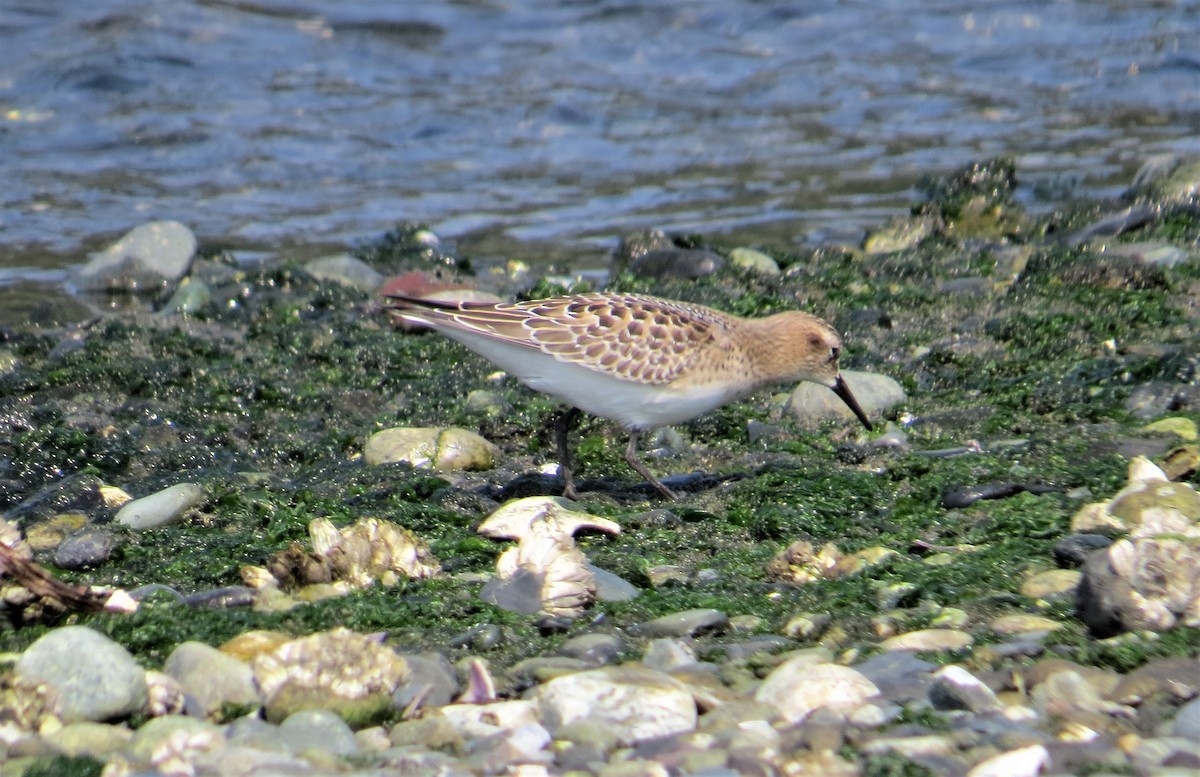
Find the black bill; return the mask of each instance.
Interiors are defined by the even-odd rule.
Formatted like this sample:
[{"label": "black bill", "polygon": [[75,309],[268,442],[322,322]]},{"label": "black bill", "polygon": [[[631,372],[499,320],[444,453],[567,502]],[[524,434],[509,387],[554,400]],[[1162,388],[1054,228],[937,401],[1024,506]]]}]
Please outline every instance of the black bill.
[{"label": "black bill", "polygon": [[846,404],[862,423],[867,430],[872,430],[873,426],[851,391],[843,376],[839,374],[835,384],[832,388],[833,392]]}]

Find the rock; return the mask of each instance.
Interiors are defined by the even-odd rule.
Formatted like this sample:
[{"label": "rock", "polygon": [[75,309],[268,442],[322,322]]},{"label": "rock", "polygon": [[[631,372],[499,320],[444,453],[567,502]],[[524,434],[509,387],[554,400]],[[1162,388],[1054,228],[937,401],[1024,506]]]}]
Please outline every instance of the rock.
[{"label": "rock", "polygon": [[628,269],[630,262],[654,250],[675,248],[674,242],[662,230],[646,230],[638,232],[622,235],[610,258],[611,268],[611,275],[615,276]]},{"label": "rock", "polygon": [[512,405],[498,393],[486,390],[476,389],[468,393],[463,407],[470,412],[480,413],[489,417],[495,417],[503,415],[512,411]]},{"label": "rock", "polygon": [[615,574],[595,566],[589,562],[585,565],[592,574],[595,582],[596,590],[595,596],[598,601],[609,602],[620,602],[631,601],[642,593],[637,587]]},{"label": "rock", "polygon": [[893,253],[915,247],[924,239],[935,232],[938,225],[938,220],[928,216],[911,217],[891,219],[886,225],[873,229],[864,239],[862,249],[869,255],[877,255]]},{"label": "rock", "polygon": [[722,612],[711,609],[693,609],[673,613],[636,626],[636,633],[648,638],[694,636],[728,629],[728,617]]},{"label": "rock", "polygon": [[363,452],[367,465],[374,465],[397,462],[405,462],[416,468],[430,468],[442,470],[486,470],[493,466],[498,450],[494,445],[476,433],[457,428],[438,429],[427,428],[397,427],[376,432],[367,439]]},{"label": "rock", "polygon": [[171,297],[159,312],[165,314],[193,315],[204,310],[212,302],[212,294],[208,285],[201,281],[189,277],[184,279]]},{"label": "rock", "polygon": [[413,654],[403,654],[410,671],[409,679],[398,687],[393,694],[393,704],[396,709],[403,710],[419,698],[420,707],[439,707],[450,703],[462,691],[455,670],[445,655],[433,651]]},{"label": "rock", "polygon": [[18,659],[15,670],[18,678],[34,682],[44,682],[58,690],[56,712],[64,722],[85,721],[104,721],[124,718],[142,712],[147,705],[147,688],[145,671],[124,648],[98,632],[82,626],[66,626],[51,631],[33,643]]},{"label": "rock", "polygon": [[1197,441],[1198,433],[1196,423],[1189,418],[1177,416],[1173,417],[1163,418],[1142,427],[1140,431],[1146,432],[1170,434],[1187,441]]},{"label": "rock", "polygon": [[1113,539],[1103,534],[1070,534],[1057,542],[1053,548],[1054,560],[1063,567],[1079,567],[1084,564],[1089,553],[1095,550],[1106,548],[1113,543]]},{"label": "rock", "polygon": [[1006,635],[1023,634],[1031,632],[1043,632],[1061,629],[1063,624],[1047,617],[1029,614],[1019,614],[996,617],[989,626],[997,634]]},{"label": "rock", "polygon": [[1148,159],[1136,173],[1128,195],[1140,198],[1149,198],[1159,202],[1193,204],[1200,195],[1200,157],[1172,154],[1163,154]]},{"label": "rock", "polygon": [[1129,708],[1103,699],[1099,689],[1080,673],[1067,669],[1050,673],[1031,693],[1031,701],[1040,714],[1049,717],[1065,717],[1078,713],[1130,713]]},{"label": "rock", "polygon": [[770,276],[778,275],[782,272],[775,260],[763,252],[748,248],[738,247],[729,252],[730,262],[735,266],[753,272]]},{"label": "rock", "polygon": [[1128,538],[1120,540],[1107,549],[1093,552],[1088,558],[1076,598],[1076,612],[1095,637],[1108,637],[1125,630],[1144,629],[1163,631],[1179,625],[1200,626],[1200,522],[1184,518],[1179,511],[1171,509],[1147,509],[1141,513],[1141,523]]},{"label": "rock", "polygon": [[610,727],[622,742],[630,744],[667,737],[695,730],[698,712],[692,695],[683,684],[663,673],[636,666],[620,666],[596,669],[555,678],[538,687],[533,695],[541,709],[544,724],[553,734],[565,726],[583,720]]},{"label": "rock", "polygon": [[317,258],[304,264],[304,270],[319,280],[336,283],[353,288],[368,294],[374,294],[383,286],[384,277],[367,263],[347,253]]},{"label": "rock", "polygon": [[392,695],[396,688],[410,679],[410,669],[403,658],[370,636],[354,633],[342,627],[283,643],[272,651],[255,656],[251,664],[265,702],[267,720],[280,721],[301,710],[324,709],[338,714],[352,726],[369,725],[390,711]]},{"label": "rock", "polygon": [[[789,413],[802,422],[817,422],[831,420],[853,419],[854,415],[840,398],[826,387],[806,381],[794,388],[785,405],[785,412]],[[897,381],[885,375],[849,370],[844,370],[842,374],[862,408],[869,415],[875,415],[907,400],[907,395]]]},{"label": "rock", "polygon": [[671,247],[652,250],[632,260],[628,267],[629,271],[636,275],[657,280],[691,280],[710,275],[720,269],[726,261],[717,254],[705,249],[694,249]]},{"label": "rock", "polygon": [[262,703],[256,684],[254,674],[249,665],[209,645],[195,641],[188,641],[180,644],[171,652],[163,666],[164,671],[179,682],[187,695],[198,707],[198,711],[206,717],[214,717],[227,705],[237,710],[256,710]]},{"label": "rock", "polygon": [[204,503],[207,497],[203,488],[195,483],[180,483],[148,496],[126,503],[118,512],[115,518],[117,523],[138,531],[146,530],[171,525],[182,521],[190,510]]},{"label": "rock", "polygon": [[774,669],[756,690],[754,698],[758,702],[773,705],[787,721],[794,724],[802,722],[816,710],[827,709],[843,719],[870,699],[879,696],[879,690],[870,680],[854,669],[833,664],[814,662],[811,656],[801,655],[788,660]]},{"label": "rock", "polygon": [[929,691],[929,700],[935,709],[944,710],[965,710],[978,714],[999,711],[1003,706],[991,689],[963,668],[951,665],[936,672],[933,676],[933,682]]},{"label": "rock", "polygon": [[1200,658],[1193,656],[1158,657],[1121,678],[1106,696],[1122,704],[1136,705],[1160,695],[1173,699],[1189,699],[1200,693]]},{"label": "rock", "polygon": [[169,715],[150,720],[135,731],[127,752],[136,761],[154,765],[157,772],[176,774],[206,754],[224,748],[225,738],[218,727],[206,721],[175,715]]},{"label": "rock", "polygon": [[1171,735],[1194,741],[1200,741],[1200,697],[1189,702],[1179,709],[1173,722],[1170,731]]},{"label": "rock", "polygon": [[42,735],[45,740],[64,755],[74,758],[85,757],[100,759],[109,754],[125,749],[131,741],[133,734],[126,726],[105,724],[86,721],[79,721],[68,724],[57,730],[48,732]]},{"label": "rock", "polygon": [[76,282],[83,291],[157,292],[184,276],[194,258],[197,242],[189,227],[175,221],[159,221],[142,225],[133,229],[104,251],[90,255],[89,262],[77,273]]},{"label": "rock", "polygon": [[352,730],[339,716],[327,710],[307,710],[294,713],[280,723],[278,732],[280,740],[287,744],[291,752],[300,755],[312,749],[344,757],[350,757],[358,754],[358,745]]},{"label": "rock", "polygon": [[567,639],[557,650],[558,654],[583,661],[594,666],[609,664],[615,661],[625,648],[624,642],[617,635],[601,633],[585,633]]},{"label": "rock", "polygon": [[117,539],[112,533],[102,529],[90,529],[66,538],[55,551],[54,563],[64,569],[82,569],[101,565],[109,559],[117,544]]},{"label": "rock", "polygon": [[925,629],[897,635],[884,640],[880,645],[882,649],[890,651],[902,650],[924,652],[929,651],[933,652],[964,649],[973,645],[973,639],[970,634],[959,630],[949,629]]},{"label": "rock", "polygon": [[697,660],[695,652],[691,647],[677,639],[660,638],[651,640],[643,654],[642,664],[651,669],[668,673],[678,669],[696,664]]},{"label": "rock", "polygon": [[1052,764],[1048,750],[1043,745],[1031,745],[1005,752],[986,759],[977,764],[967,773],[967,777],[1035,777]]}]

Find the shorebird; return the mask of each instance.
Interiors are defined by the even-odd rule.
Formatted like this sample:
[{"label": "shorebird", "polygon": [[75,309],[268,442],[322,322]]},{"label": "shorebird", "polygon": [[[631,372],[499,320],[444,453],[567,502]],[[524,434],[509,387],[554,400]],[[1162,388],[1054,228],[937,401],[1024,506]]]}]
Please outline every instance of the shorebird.
[{"label": "shorebird", "polygon": [[562,400],[569,408],[556,421],[556,437],[565,497],[578,498],[570,465],[567,428],[580,410],[618,422],[630,431],[624,460],[662,495],[671,500],[679,496],[646,469],[636,450],[641,432],[685,421],[770,385],[808,380],[828,387],[841,398],[868,430],[873,427],[839,371],[840,336],[827,322],[803,312],[785,312],[758,319],[743,318],[702,306],[637,294],[596,292],[514,303],[448,303],[390,295],[387,310],[395,320],[429,327],[477,352],[530,387]]}]

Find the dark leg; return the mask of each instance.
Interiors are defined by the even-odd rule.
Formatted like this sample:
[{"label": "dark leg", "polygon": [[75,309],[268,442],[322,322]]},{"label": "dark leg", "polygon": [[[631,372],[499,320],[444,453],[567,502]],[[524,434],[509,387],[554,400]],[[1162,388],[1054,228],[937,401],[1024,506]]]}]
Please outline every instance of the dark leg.
[{"label": "dark leg", "polygon": [[570,461],[570,454],[568,442],[568,432],[570,424],[577,418],[580,412],[577,408],[571,407],[564,411],[557,417],[555,425],[556,441],[559,456],[560,472],[564,481],[564,489],[563,496],[576,501],[579,497],[574,484]]},{"label": "dark leg", "polygon": [[666,498],[670,500],[678,499],[680,496],[667,487],[652,474],[648,470],[638,457],[637,450],[639,435],[638,430],[631,430],[629,442],[625,452],[625,460],[636,472],[644,478],[661,494]]}]

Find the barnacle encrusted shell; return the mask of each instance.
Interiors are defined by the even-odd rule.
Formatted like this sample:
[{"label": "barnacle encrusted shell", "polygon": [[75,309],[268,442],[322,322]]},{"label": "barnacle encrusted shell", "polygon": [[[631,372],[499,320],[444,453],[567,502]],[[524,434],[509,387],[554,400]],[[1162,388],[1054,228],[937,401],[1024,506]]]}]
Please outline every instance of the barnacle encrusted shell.
[{"label": "barnacle encrusted shell", "polygon": [[251,665],[265,701],[267,719],[277,722],[300,710],[323,709],[334,711],[354,726],[367,724],[390,712],[393,691],[409,679],[410,671],[405,659],[383,644],[378,636],[359,634],[343,627],[286,642],[273,650],[255,657]]},{"label": "barnacle encrusted shell", "polygon": [[1122,630],[1145,629],[1160,631],[1180,626],[1200,626],[1200,495],[1187,483],[1168,482],[1164,473],[1146,458],[1139,457],[1130,462],[1129,483],[1108,501],[1084,507],[1071,524],[1077,530],[1115,529],[1129,532],[1106,549],[1094,551],[1087,559],[1077,594],[1077,611],[1096,636],[1109,636]]},{"label": "barnacle encrusted shell", "polygon": [[511,502],[496,510],[476,530],[485,536],[518,540],[518,545],[505,551],[497,560],[497,577],[486,586],[481,594],[484,599],[511,610],[531,614],[540,610],[553,615],[576,616],[596,600],[595,578],[584,555],[575,544],[573,534],[584,527],[619,534],[619,525],[612,521],[569,509],[574,503],[560,498],[532,497]]},{"label": "barnacle encrusted shell", "polygon": [[[310,522],[308,527],[312,548],[311,552],[296,542],[270,559],[266,567],[246,566],[241,571],[243,582],[259,591],[258,605],[266,609],[287,609],[302,601],[313,601],[341,595],[376,584],[395,585],[402,577],[421,579],[441,574],[440,564],[423,541],[410,531],[396,524],[374,518],[365,518],[340,530],[328,519],[318,518]],[[291,592],[294,596],[283,595],[280,591]]]}]

